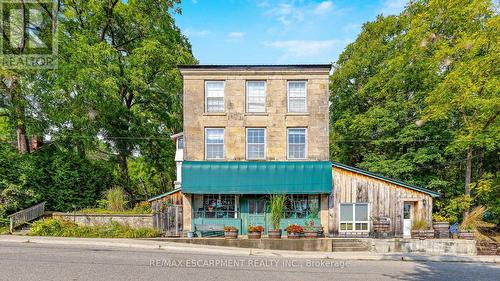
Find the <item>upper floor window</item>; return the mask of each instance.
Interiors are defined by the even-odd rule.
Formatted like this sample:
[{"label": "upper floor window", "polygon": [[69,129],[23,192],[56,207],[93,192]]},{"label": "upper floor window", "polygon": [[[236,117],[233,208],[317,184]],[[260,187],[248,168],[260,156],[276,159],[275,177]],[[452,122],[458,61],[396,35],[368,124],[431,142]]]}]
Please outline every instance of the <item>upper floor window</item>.
[{"label": "upper floor window", "polygon": [[289,128],[287,132],[287,141],[288,155],[288,159],[306,159],[306,138],[307,130],[304,128]]},{"label": "upper floor window", "polygon": [[209,160],[224,159],[224,128],[207,128],[205,131],[205,158]]},{"label": "upper floor window", "polygon": [[247,128],[247,159],[252,160],[265,159],[265,128]]},{"label": "upper floor window", "polygon": [[224,112],[224,81],[205,81],[205,112]]},{"label": "upper floor window", "polygon": [[182,136],[181,136],[177,138],[177,149],[183,149],[184,147],[184,141]]},{"label": "upper floor window", "polygon": [[247,81],[246,86],[246,106],[247,112],[266,112],[266,85],[265,81]]},{"label": "upper floor window", "polygon": [[288,112],[307,112],[307,85],[306,81],[289,81],[287,89],[288,89]]}]

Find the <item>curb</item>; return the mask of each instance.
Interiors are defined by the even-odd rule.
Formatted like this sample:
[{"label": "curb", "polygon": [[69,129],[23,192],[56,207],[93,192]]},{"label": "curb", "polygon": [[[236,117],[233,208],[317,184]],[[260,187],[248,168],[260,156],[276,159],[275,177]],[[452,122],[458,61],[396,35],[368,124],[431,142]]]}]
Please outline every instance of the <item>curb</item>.
[{"label": "curb", "polygon": [[108,247],[160,250],[174,253],[178,252],[202,254],[231,255],[262,257],[273,257],[301,259],[324,259],[357,260],[395,261],[436,262],[461,262],[500,263],[500,256],[489,256],[441,255],[437,256],[431,255],[422,255],[407,253],[385,253],[385,254],[369,252],[314,252],[269,250],[201,245],[186,244],[175,242],[162,242],[147,240],[141,240],[122,238],[80,238],[24,236],[0,235],[0,242],[15,243],[28,243],[41,244],[64,245],[78,245]]}]

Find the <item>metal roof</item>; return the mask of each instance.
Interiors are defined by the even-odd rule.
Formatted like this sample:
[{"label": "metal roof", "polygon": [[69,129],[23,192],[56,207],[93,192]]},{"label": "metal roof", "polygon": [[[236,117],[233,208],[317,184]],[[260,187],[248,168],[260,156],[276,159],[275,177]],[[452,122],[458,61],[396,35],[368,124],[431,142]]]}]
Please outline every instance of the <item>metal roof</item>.
[{"label": "metal roof", "polygon": [[417,191],[428,194],[433,197],[439,197],[440,193],[421,187],[409,184],[398,180],[392,179],[364,170],[354,167],[335,162],[332,162],[332,166],[335,167],[351,171],[357,173],[365,175],[369,177],[375,178],[401,186]]},{"label": "metal roof", "polygon": [[168,192],[155,196],[149,199],[148,198],[148,202],[150,202],[164,197],[175,193],[181,191],[181,188],[177,188],[177,189],[172,190]]}]

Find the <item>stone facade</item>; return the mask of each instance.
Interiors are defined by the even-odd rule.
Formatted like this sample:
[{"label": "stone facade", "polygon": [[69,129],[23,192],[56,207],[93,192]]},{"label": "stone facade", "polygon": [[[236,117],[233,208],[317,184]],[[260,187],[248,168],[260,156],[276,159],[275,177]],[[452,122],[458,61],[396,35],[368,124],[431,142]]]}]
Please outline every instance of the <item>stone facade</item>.
[{"label": "stone facade", "polygon": [[[211,69],[181,69],[184,81],[184,95],[183,99],[184,109],[184,160],[195,161],[205,159],[204,130],[210,127],[218,127],[225,128],[225,161],[246,161],[246,128],[253,127],[259,127],[266,128],[266,161],[287,161],[287,128],[294,127],[307,127],[307,160],[315,161],[322,160],[329,160],[329,76],[328,69],[323,66],[316,68],[307,68],[273,67],[244,69],[225,68]],[[246,97],[245,91],[246,81],[266,81],[266,113],[246,113]],[[287,82],[295,80],[307,81],[307,113],[287,113]],[[205,113],[205,81],[220,80],[225,81],[224,97],[225,113]]]}]

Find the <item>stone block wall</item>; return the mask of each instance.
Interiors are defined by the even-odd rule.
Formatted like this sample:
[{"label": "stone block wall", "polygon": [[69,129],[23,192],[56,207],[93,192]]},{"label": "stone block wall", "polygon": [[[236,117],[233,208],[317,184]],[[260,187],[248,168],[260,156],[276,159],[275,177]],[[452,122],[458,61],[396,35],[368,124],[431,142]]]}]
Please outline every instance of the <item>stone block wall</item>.
[{"label": "stone block wall", "polygon": [[103,225],[109,224],[112,221],[119,223],[119,224],[128,225],[133,228],[144,228],[142,227],[153,228],[153,219],[152,215],[148,214],[89,214],[57,213],[53,213],[52,216],[57,219],[61,219],[65,220],[72,221],[80,225],[90,226]]}]

